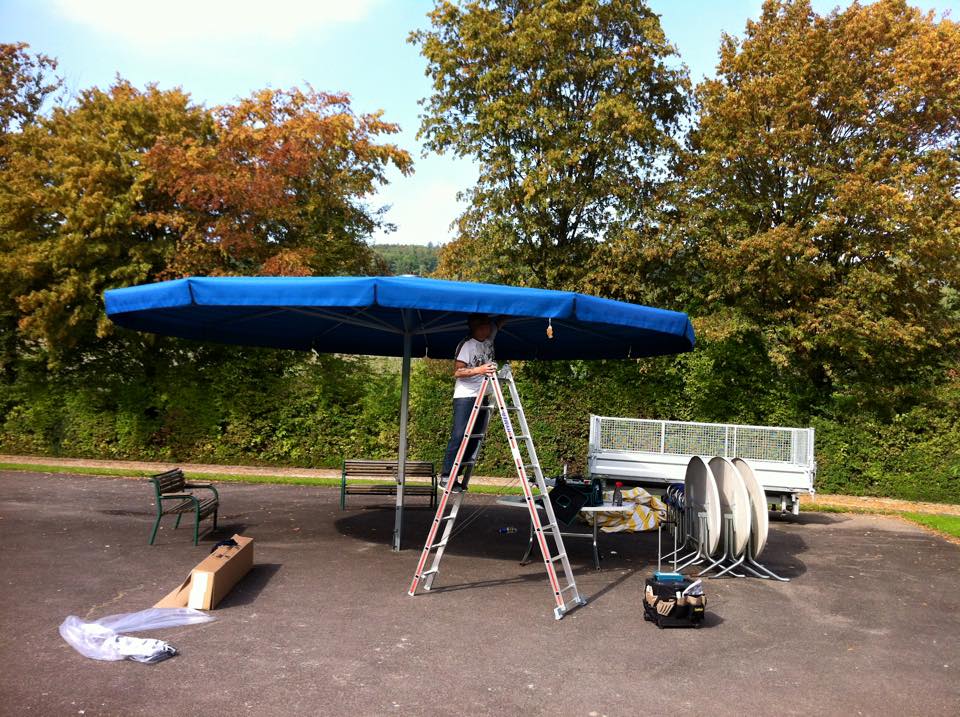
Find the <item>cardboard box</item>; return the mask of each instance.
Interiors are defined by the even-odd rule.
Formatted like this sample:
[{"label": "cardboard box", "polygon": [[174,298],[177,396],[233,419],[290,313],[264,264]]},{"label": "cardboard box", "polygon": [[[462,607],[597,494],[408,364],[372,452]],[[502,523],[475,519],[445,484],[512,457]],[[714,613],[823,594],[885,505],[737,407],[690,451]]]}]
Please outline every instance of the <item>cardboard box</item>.
[{"label": "cardboard box", "polygon": [[234,585],[248,573],[253,564],[253,538],[234,535],[237,546],[219,546],[193,569],[189,577],[179,586],[157,603],[154,607],[187,607],[206,610],[213,609],[227,595]]}]

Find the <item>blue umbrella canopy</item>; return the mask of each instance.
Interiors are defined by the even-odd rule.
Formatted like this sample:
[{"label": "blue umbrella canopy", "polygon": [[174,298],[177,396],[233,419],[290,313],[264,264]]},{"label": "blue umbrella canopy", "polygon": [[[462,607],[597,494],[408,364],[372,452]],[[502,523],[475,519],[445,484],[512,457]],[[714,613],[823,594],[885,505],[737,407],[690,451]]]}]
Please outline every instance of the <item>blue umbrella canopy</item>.
[{"label": "blue umbrella canopy", "polygon": [[408,277],[193,277],[184,279],[105,291],[106,314],[117,324],[130,329],[210,342],[326,352],[403,357],[394,550],[400,550],[407,441],[410,363],[411,357],[453,358],[456,345],[467,335],[467,316],[476,312],[508,319],[496,338],[497,359],[581,359],[626,358],[672,354],[693,349],[694,331],[686,314],[568,292]]},{"label": "blue umbrella canopy", "polygon": [[455,347],[466,335],[466,317],[472,313],[485,313],[509,319],[496,339],[499,359],[577,359],[630,358],[680,353],[694,348],[694,332],[686,314],[569,292],[411,277],[195,277],[105,291],[106,314],[118,325],[132,329],[204,341],[335,353],[404,356],[404,337],[408,337],[411,357],[452,358]]}]

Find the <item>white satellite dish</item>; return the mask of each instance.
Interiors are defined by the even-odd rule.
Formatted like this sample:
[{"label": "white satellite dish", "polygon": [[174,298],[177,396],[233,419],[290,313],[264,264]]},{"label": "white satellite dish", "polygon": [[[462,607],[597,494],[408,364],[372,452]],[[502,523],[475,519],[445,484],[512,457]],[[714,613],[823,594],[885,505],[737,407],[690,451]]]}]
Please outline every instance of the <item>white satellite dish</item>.
[{"label": "white satellite dish", "polygon": [[751,545],[753,558],[757,558],[764,548],[767,541],[769,529],[769,521],[768,506],[765,492],[747,461],[741,458],[735,458],[731,461],[742,477],[750,499],[751,509]]},{"label": "white satellite dish", "polygon": [[706,461],[698,456],[693,456],[688,463],[685,476],[685,495],[686,505],[692,507],[693,511],[692,521],[699,540],[704,538],[699,535],[699,513],[705,514],[707,524],[708,536],[706,551],[708,555],[712,555],[717,549],[720,539],[720,523],[721,517],[719,497],[715,478]]},{"label": "white satellite dish", "polygon": [[742,555],[750,538],[751,528],[751,506],[750,499],[744,480],[738,470],[729,459],[717,456],[711,459],[708,464],[716,480],[721,512],[722,516],[728,514],[732,515],[733,546],[726,546],[731,553],[730,557],[735,558]]}]

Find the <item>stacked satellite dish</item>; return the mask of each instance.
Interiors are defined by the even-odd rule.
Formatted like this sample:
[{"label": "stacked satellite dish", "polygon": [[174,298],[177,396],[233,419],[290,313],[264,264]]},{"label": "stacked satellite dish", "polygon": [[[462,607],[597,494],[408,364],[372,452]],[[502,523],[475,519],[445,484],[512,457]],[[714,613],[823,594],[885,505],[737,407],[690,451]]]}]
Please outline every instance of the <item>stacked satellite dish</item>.
[{"label": "stacked satellite dish", "polygon": [[769,527],[768,510],[765,493],[748,462],[740,458],[715,457],[708,460],[695,455],[688,463],[684,483],[669,486],[665,497],[669,522],[674,534],[675,550],[666,557],[672,556],[677,570],[693,565],[708,563],[697,576],[703,576],[714,570],[716,578],[726,574],[738,577],[746,577],[734,570],[742,569],[758,577],[787,581],[756,561],[766,544]]}]

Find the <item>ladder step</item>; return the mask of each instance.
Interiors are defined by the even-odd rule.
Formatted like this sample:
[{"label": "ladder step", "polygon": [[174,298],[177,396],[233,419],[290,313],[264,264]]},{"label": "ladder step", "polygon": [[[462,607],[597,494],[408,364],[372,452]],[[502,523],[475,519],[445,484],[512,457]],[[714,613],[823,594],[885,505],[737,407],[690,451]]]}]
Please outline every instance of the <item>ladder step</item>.
[{"label": "ladder step", "polygon": [[[529,485],[524,485],[526,496],[524,502],[532,513],[531,520],[537,523],[546,566],[552,585],[558,585],[555,594],[558,605],[553,611],[558,620],[574,604],[583,604],[584,600],[579,595],[562,538],[561,527],[547,502],[547,492],[543,472],[516,388],[516,382],[511,375],[500,379],[510,392],[496,390],[494,400],[498,403],[475,406],[475,410],[500,413],[515,456],[519,459],[518,473],[526,476]],[[441,532],[445,533],[436,543],[427,543],[421,556],[421,566],[426,564],[430,551],[436,551],[434,566],[414,577],[412,595],[416,592],[417,580],[430,578],[424,585],[424,590],[428,590],[432,577],[439,572],[439,563],[453,534],[452,528],[465,493],[458,492],[448,515],[435,516],[432,531],[435,540],[441,523],[451,522]],[[477,441],[480,446],[490,433],[474,424],[461,439],[461,457],[466,458],[467,441]],[[458,471],[467,481],[480,456],[475,452],[473,460],[462,460],[458,465]],[[556,554],[552,556],[545,537],[549,534],[554,538]],[[454,486],[448,482],[444,501],[448,498]],[[517,421],[507,416],[506,412],[516,412]],[[546,515],[534,512],[546,507]],[[512,404],[506,405],[505,394],[511,399]],[[564,587],[559,587],[560,580],[568,581]],[[560,595],[572,592],[572,596],[565,598]],[[551,522],[541,523],[542,516]],[[493,378],[495,389],[497,379]]]}]

